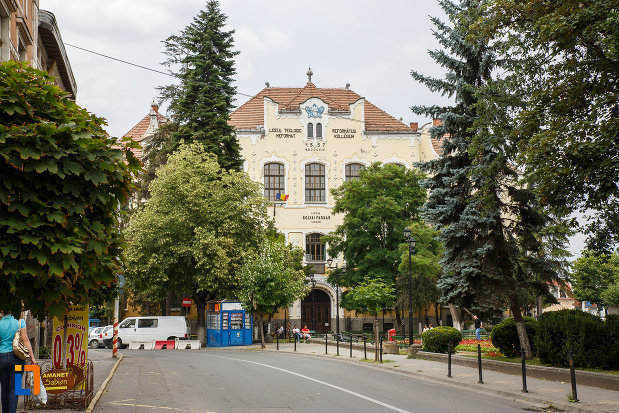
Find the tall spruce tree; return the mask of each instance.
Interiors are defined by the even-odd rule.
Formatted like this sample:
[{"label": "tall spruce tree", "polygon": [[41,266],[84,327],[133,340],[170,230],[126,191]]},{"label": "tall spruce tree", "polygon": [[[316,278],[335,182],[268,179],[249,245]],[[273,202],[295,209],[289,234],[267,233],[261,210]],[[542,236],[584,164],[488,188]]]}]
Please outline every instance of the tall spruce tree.
[{"label": "tall spruce tree", "polygon": [[235,73],[234,58],[239,52],[233,50],[233,38],[234,30],[224,31],[227,18],[221,11],[217,1],[210,0],[205,7],[194,19],[192,23],[183,29],[179,35],[172,36],[164,41],[167,59],[164,63],[181,82],[160,88],[160,98],[171,101],[169,108],[172,120],[178,124],[178,130],[172,135],[175,141],[198,142],[202,143],[206,151],[215,154],[221,167],[225,169],[240,170],[242,163],[239,144],[233,128],[228,122],[236,90],[232,84]]},{"label": "tall spruce tree", "polygon": [[564,253],[561,248],[565,238],[564,226],[543,214],[532,191],[518,185],[518,173],[514,163],[517,153],[511,141],[509,109],[515,104],[501,90],[501,82],[492,80],[492,71],[498,66],[493,47],[487,40],[471,37],[470,27],[480,16],[480,0],[463,0],[458,4],[445,0],[440,3],[454,27],[450,27],[437,19],[432,19],[438,30],[434,34],[447,51],[431,51],[431,56],[448,71],[444,80],[432,79],[413,72],[413,77],[433,90],[455,97],[455,106],[446,108],[430,107],[414,107],[413,111],[441,117],[443,124],[432,129],[433,137],[441,137],[443,156],[439,159],[421,164],[421,168],[433,176],[426,182],[430,192],[422,216],[440,230],[445,252],[442,262],[443,272],[438,284],[444,302],[469,307],[499,308],[508,305],[514,316],[521,344],[530,358],[530,346],[521,314],[522,298],[532,291],[538,295],[547,293],[547,281],[557,280]]}]

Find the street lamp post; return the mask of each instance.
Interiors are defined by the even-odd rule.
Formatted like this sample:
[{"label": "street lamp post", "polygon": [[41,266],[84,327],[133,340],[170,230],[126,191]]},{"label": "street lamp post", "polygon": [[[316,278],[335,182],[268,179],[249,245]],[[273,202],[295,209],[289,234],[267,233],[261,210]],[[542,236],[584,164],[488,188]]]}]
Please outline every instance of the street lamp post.
[{"label": "street lamp post", "polygon": [[[333,261],[332,257],[327,260],[327,264],[329,268],[334,268],[335,270],[336,292],[336,336],[338,337],[340,336],[339,321],[339,280],[338,265],[337,261],[335,267],[332,267]],[[346,271],[346,267],[342,267],[341,269],[342,273]]]},{"label": "street lamp post", "polygon": [[413,323],[412,286],[412,271],[411,256],[414,252],[416,241],[411,234],[411,230],[409,228],[405,228],[403,232],[404,232],[405,239],[408,244],[409,248],[408,261],[408,284],[409,290],[408,299],[409,321],[409,341],[410,345],[414,345],[413,332]]}]

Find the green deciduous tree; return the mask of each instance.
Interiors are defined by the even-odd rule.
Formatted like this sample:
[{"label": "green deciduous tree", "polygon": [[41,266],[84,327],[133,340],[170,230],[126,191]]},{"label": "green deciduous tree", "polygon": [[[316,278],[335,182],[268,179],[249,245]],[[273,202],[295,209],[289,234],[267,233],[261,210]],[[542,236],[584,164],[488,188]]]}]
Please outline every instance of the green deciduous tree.
[{"label": "green deciduous tree", "polygon": [[[383,309],[392,307],[395,299],[395,290],[386,282],[377,277],[372,277],[369,275],[362,281],[346,292],[345,299],[343,299],[342,304],[346,309],[364,313],[368,313],[375,317],[374,319],[375,348],[378,349],[379,336],[378,333],[378,315]],[[378,351],[375,351],[375,359],[378,360]]]},{"label": "green deciduous tree", "polygon": [[489,0],[480,19],[481,37],[490,36],[503,42],[502,54],[507,64],[505,69],[513,78],[508,92],[521,98],[525,104],[515,115],[514,131],[521,149],[521,160],[524,164],[526,177],[540,195],[540,201],[561,216],[578,210],[591,216],[587,229],[590,236],[588,246],[602,252],[616,250],[619,238],[619,149],[619,50],[619,8],[616,0]]},{"label": "green deciduous tree", "polygon": [[239,144],[232,126],[228,124],[230,112],[234,109],[233,102],[237,90],[232,84],[235,73],[234,56],[239,53],[233,50],[233,30],[229,31],[224,30],[227,17],[221,12],[217,1],[210,0],[205,7],[194,19],[192,23],[183,29],[179,35],[169,37],[164,43],[168,58],[164,64],[172,68],[172,72],[181,82],[160,88],[162,99],[171,101],[169,108],[173,121],[178,124],[178,130],[172,135],[175,141],[200,142],[208,152],[215,154],[221,167],[225,169],[240,170],[242,163]]},{"label": "green deciduous tree", "polygon": [[433,89],[455,96],[456,104],[451,108],[413,108],[418,112],[440,115],[444,123],[432,132],[443,139],[443,158],[422,164],[422,168],[433,174],[428,182],[430,194],[422,215],[440,231],[444,247],[443,274],[438,283],[444,302],[464,306],[500,308],[507,304],[513,312],[520,339],[528,357],[532,356],[521,313],[523,292],[534,291],[539,295],[547,290],[547,281],[556,280],[566,254],[562,247],[565,240],[565,226],[542,213],[534,193],[529,189],[518,184],[518,175],[514,162],[518,154],[512,142],[508,114],[513,103],[501,92],[500,83],[492,79],[492,71],[499,65],[495,53],[495,46],[486,39],[471,39],[470,26],[479,19],[481,0],[462,0],[458,4],[448,1],[440,2],[454,26],[450,27],[435,19],[438,30],[436,36],[447,50],[431,52],[432,57],[449,71],[444,80],[430,79],[413,72],[413,76]]},{"label": "green deciduous tree", "polygon": [[62,317],[70,304],[100,304],[116,292],[115,279],[118,272],[122,239],[119,230],[119,205],[125,202],[130,194],[132,175],[140,165],[128,150],[113,149],[115,142],[103,129],[104,121],[80,107],[55,85],[53,77],[22,64],[10,62],[0,64],[0,217],[0,310],[19,313],[23,306],[36,314]]},{"label": "green deciduous tree", "polygon": [[589,301],[600,306],[610,306],[619,304],[614,297],[619,283],[619,254],[605,255],[590,251],[587,251],[574,262],[571,277],[573,284],[573,290],[576,298],[582,301]]},{"label": "green deciduous tree", "polygon": [[344,213],[343,223],[331,234],[325,238],[329,243],[329,252],[331,256],[343,255],[348,269],[340,278],[340,285],[353,286],[364,280],[367,275],[383,280],[390,285],[394,285],[400,258],[399,245],[404,242],[403,230],[410,220],[418,217],[418,212],[425,199],[425,193],[419,183],[423,176],[417,171],[390,164],[382,165],[375,163],[363,170],[359,179],[346,181],[338,188],[332,190],[336,200],[333,213]]},{"label": "green deciduous tree", "polygon": [[240,279],[239,296],[245,310],[257,318],[261,339],[262,348],[265,348],[263,323],[265,318],[271,318],[280,308],[289,306],[296,300],[303,297],[307,292],[305,281],[305,273],[300,267],[300,259],[302,255],[295,253],[280,240],[266,240],[255,253],[248,257],[241,271]]},{"label": "green deciduous tree", "polygon": [[127,268],[127,283],[131,290],[159,299],[165,298],[165,291],[173,290],[178,293],[191,295],[196,303],[198,314],[198,336],[204,343],[205,313],[205,303],[209,300],[231,298],[237,294],[240,270],[248,253],[256,249],[264,237],[267,220],[267,203],[258,184],[253,181],[244,173],[221,169],[214,156],[205,152],[203,146],[198,143],[182,145],[157,172],[157,176],[149,188],[151,197],[147,204],[132,217],[127,232],[128,247],[126,252]]},{"label": "green deciduous tree", "polygon": [[[411,256],[411,270],[413,281],[413,309],[419,309],[433,304],[438,306],[441,294],[437,286],[437,282],[441,274],[440,262],[443,251],[443,247],[439,239],[439,232],[422,222],[413,222],[408,226],[416,243],[414,252]],[[409,248],[407,243],[400,246],[401,259],[398,269],[397,285],[397,296],[396,305],[403,313],[408,311],[408,282],[408,262]]]}]

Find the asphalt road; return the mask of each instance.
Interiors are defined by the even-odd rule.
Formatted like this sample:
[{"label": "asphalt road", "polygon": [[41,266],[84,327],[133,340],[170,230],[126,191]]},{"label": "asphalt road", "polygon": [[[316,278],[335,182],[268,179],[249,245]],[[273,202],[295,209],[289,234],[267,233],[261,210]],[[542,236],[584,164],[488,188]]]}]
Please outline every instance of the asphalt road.
[{"label": "asphalt road", "polygon": [[449,385],[428,382],[411,376],[330,359],[322,359],[299,355],[269,352],[207,349],[199,351],[123,351],[125,357],[96,407],[97,412],[129,413],[156,412],[274,412],[285,411],[322,413],[335,412],[430,412],[434,413],[449,412],[468,413],[495,412],[499,413],[520,412],[529,407],[517,402],[494,397]]}]

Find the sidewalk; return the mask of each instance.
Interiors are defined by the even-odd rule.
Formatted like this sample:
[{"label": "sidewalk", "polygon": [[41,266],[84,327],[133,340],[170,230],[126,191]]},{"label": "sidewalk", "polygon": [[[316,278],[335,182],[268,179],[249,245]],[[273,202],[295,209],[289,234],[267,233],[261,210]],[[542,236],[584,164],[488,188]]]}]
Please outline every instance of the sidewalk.
[{"label": "sidewalk", "polygon": [[[88,354],[88,359],[93,362],[94,378],[94,384],[93,397],[97,393],[103,382],[107,377],[118,359],[112,358],[112,350],[106,349],[89,349]],[[22,413],[20,412],[62,413],[77,412],[74,410],[25,410],[23,407],[23,397],[20,397],[17,412]],[[44,362],[48,360],[40,360]]]},{"label": "sidewalk", "polygon": [[[479,376],[477,367],[468,367],[452,364],[452,378],[447,378],[447,364],[443,362],[417,359],[409,359],[404,355],[383,355],[383,364],[374,363],[374,353],[369,348],[367,353],[370,361],[361,361],[364,355],[362,350],[353,349],[353,358],[351,358],[348,343],[341,343],[340,348],[340,356],[336,356],[336,349],[333,345],[328,347],[328,354],[325,355],[325,344],[310,344],[298,343],[297,348],[297,354],[309,355],[317,357],[329,357],[345,362],[361,363],[371,368],[382,368],[404,374],[427,379],[435,382],[446,383],[515,400],[522,400],[538,404],[541,409],[538,411],[558,411],[558,410],[540,410],[550,406],[566,411],[585,412],[619,412],[619,392],[615,391],[577,384],[577,394],[580,401],[576,403],[569,402],[568,397],[571,392],[571,383],[539,379],[527,377],[527,385],[528,393],[522,393],[522,379],[520,375],[514,375],[488,370],[483,370],[483,384],[478,383]],[[294,343],[285,343],[279,342],[279,352],[294,352]],[[275,343],[267,345],[266,351],[272,351],[277,352]]]}]

